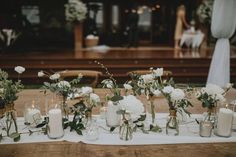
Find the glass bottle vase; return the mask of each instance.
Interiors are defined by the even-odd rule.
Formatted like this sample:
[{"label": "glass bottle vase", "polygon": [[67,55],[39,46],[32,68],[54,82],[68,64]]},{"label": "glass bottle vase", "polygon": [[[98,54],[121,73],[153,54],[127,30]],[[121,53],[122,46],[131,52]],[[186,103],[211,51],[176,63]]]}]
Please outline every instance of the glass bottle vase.
[{"label": "glass bottle vase", "polygon": [[174,136],[179,135],[179,122],[177,116],[177,110],[173,109],[170,109],[169,112],[170,112],[169,116],[167,120],[166,127],[166,134],[169,135],[173,134],[176,135]]},{"label": "glass bottle vase", "polygon": [[120,125],[119,134],[121,140],[129,141],[130,140],[133,138],[133,130],[132,125],[130,120],[124,119],[122,120],[122,124]]}]

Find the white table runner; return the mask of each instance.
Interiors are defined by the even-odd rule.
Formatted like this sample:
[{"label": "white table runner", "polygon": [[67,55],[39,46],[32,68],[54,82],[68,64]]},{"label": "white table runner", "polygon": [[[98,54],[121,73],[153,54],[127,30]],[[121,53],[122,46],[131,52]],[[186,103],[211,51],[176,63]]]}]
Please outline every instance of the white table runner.
[{"label": "white table runner", "polygon": [[[189,120],[184,124],[180,124],[180,136],[174,136],[166,135],[164,125],[165,127],[166,121],[167,113],[157,113],[157,121],[160,126],[163,127],[163,131],[160,133],[155,133],[151,132],[148,134],[143,133],[139,130],[133,133],[133,139],[129,141],[120,140],[118,132],[118,128],[112,133],[108,132],[109,128],[105,124],[105,120],[98,117],[100,116],[95,116],[97,120],[97,124],[99,127],[99,139],[94,141],[90,141],[85,138],[85,136],[80,136],[75,132],[71,132],[66,128],[64,137],[60,139],[54,140],[48,138],[47,135],[43,135],[42,133],[34,133],[30,136],[27,134],[22,134],[20,142],[13,142],[11,138],[5,137],[0,143],[1,144],[9,144],[28,143],[45,142],[62,141],[77,142],[81,142],[89,144],[110,145],[138,145],[161,144],[169,144],[192,143],[203,143],[226,142],[236,142],[236,132],[233,132],[231,137],[227,138],[215,136],[214,133],[211,138],[203,137],[199,137],[199,125],[195,122],[195,118],[200,119],[202,115],[193,114]],[[28,130],[24,124],[24,118],[18,118],[19,132],[27,132]],[[33,131],[35,129],[29,128]]]}]

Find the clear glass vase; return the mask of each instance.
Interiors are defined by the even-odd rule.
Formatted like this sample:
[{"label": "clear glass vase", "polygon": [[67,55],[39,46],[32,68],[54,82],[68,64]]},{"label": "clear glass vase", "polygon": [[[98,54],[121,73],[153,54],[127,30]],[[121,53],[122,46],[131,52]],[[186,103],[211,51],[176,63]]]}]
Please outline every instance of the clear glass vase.
[{"label": "clear glass vase", "polygon": [[122,122],[121,126],[120,124],[119,135],[121,140],[129,141],[130,140],[133,138],[133,129],[131,120],[123,119]]},{"label": "clear glass vase", "polygon": [[154,97],[152,96],[147,96],[148,106],[148,112],[150,112],[151,116],[151,120],[152,124],[155,124],[156,113],[155,110]]},{"label": "clear glass vase", "polygon": [[7,135],[8,136],[12,135],[14,133],[18,133],[18,128],[16,118],[16,111],[12,110],[8,111],[6,111],[5,114],[5,127]]},{"label": "clear glass vase", "polygon": [[67,119],[68,121],[69,117],[69,108],[67,102],[67,97],[63,95],[60,95],[59,98],[61,102],[61,107],[63,118],[63,119]]},{"label": "clear glass vase", "polygon": [[168,119],[167,117],[166,130],[166,134],[168,135],[172,135],[172,134],[176,136],[177,135],[179,135],[179,121],[177,117],[177,110],[173,109],[170,109],[169,111],[170,113]]}]

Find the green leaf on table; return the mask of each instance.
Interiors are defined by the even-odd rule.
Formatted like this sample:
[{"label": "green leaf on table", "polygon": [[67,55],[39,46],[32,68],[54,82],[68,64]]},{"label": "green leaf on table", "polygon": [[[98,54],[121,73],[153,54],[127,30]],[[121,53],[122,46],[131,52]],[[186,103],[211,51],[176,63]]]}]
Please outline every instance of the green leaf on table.
[{"label": "green leaf on table", "polygon": [[119,95],[114,95],[111,99],[111,101],[115,102],[119,101],[123,99],[123,97]]},{"label": "green leaf on table", "polygon": [[0,143],[3,138],[2,134],[0,134]]},{"label": "green leaf on table", "polygon": [[76,129],[76,131],[78,135],[82,135],[82,131],[80,129]]},{"label": "green leaf on table", "polygon": [[13,142],[18,142],[20,139],[20,134],[16,132],[12,133],[9,137],[13,139],[15,141]]},{"label": "green leaf on table", "polygon": [[29,130],[29,135],[30,137],[33,133],[33,131]]},{"label": "green leaf on table", "polygon": [[115,127],[111,127],[110,130],[110,132],[112,132],[117,128]]},{"label": "green leaf on table", "polygon": [[46,125],[47,123],[48,122],[44,121],[43,122],[37,125],[36,128],[40,128]]},{"label": "green leaf on table", "polygon": [[137,120],[140,121],[144,121],[146,118],[146,113],[145,115],[141,115],[139,119]]},{"label": "green leaf on table", "polygon": [[150,125],[150,131],[155,132],[162,132],[162,129],[157,125],[153,126],[155,125]]}]

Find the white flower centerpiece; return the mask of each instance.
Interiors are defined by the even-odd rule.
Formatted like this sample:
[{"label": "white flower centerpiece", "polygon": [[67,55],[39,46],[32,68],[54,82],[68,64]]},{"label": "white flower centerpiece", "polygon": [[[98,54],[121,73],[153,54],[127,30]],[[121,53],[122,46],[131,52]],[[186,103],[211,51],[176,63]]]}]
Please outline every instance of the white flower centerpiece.
[{"label": "white flower centerpiece", "polygon": [[132,139],[133,129],[134,128],[133,124],[139,120],[142,116],[144,112],[144,107],[141,101],[136,98],[136,97],[132,95],[128,95],[123,97],[123,100],[120,100],[119,103],[120,109],[117,113],[122,115],[122,125],[121,123],[119,134],[120,132],[120,138],[123,140],[130,140]]},{"label": "white flower centerpiece", "polygon": [[204,120],[205,121],[210,121],[214,123],[215,119],[215,115],[217,104],[226,102],[225,101],[225,97],[224,97],[228,90],[232,88],[232,84],[230,84],[226,85],[225,89],[222,88],[217,85],[213,84],[207,84],[206,87],[201,88],[196,94],[196,98],[202,103],[202,107],[207,108],[207,113],[208,113]]},{"label": "white flower centerpiece", "polygon": [[79,0],[68,0],[68,2],[69,3],[65,4],[65,16],[67,21],[74,22],[78,22],[84,20],[86,17],[87,12],[87,8],[85,4]]},{"label": "white flower centerpiece", "polygon": [[203,0],[202,2],[197,9],[197,12],[196,12],[200,22],[207,25],[210,25],[211,21],[212,14],[213,8],[213,4],[214,0]]},{"label": "white flower centerpiece", "polygon": [[132,74],[131,75],[132,80],[129,82],[128,83],[132,88],[134,94],[140,95],[144,94],[145,95],[149,105],[151,109],[152,122],[154,125],[155,121],[155,106],[154,101],[155,97],[157,97],[161,95],[161,93],[160,89],[164,86],[168,84],[172,84],[172,79],[162,80],[162,75],[163,77],[164,72],[163,68],[158,68],[156,69],[150,68],[150,74],[140,75],[134,73]]},{"label": "white flower centerpiece", "polygon": [[[6,131],[6,137],[7,136],[11,138],[16,142],[20,140],[20,133],[18,133],[18,129],[16,119],[16,112],[14,108],[14,101],[18,99],[18,97],[17,93],[19,93],[23,88],[24,87],[19,78],[20,74],[22,74],[25,70],[25,68],[21,66],[17,66],[16,68],[15,66],[15,70],[18,74],[18,81],[15,82],[9,79],[8,74],[7,72],[3,71],[0,68],[0,119],[1,121],[0,126],[5,129],[2,129]],[[5,135],[1,133],[0,138],[0,142]]]},{"label": "white flower centerpiece", "polygon": [[69,23],[74,24],[74,35],[75,47],[75,51],[80,50],[82,48],[83,42],[83,29],[82,22],[86,17],[87,12],[87,8],[85,4],[79,0],[68,0],[68,2],[69,3],[65,4],[65,15],[66,19]]},{"label": "white flower centerpiece", "polygon": [[76,93],[77,89],[76,86],[80,81],[82,79],[82,75],[78,75],[78,77],[69,82],[62,79],[59,73],[57,73],[51,74],[45,71],[39,71],[38,73],[38,77],[48,77],[50,80],[50,82],[44,82],[44,84],[42,88],[45,90],[45,94],[47,89],[48,90],[49,90],[57,95],[62,98],[61,108],[63,112],[65,120],[66,119],[68,119],[69,109],[66,102],[67,98],[75,93]]},{"label": "white flower centerpiece", "polygon": [[184,90],[177,88],[175,88],[170,85],[168,85],[161,89],[160,90],[165,97],[168,103],[169,107],[169,112],[170,114],[168,120],[166,124],[166,134],[169,134],[169,129],[174,129],[175,131],[175,133],[173,134],[178,135],[179,133],[179,121],[177,117],[177,112],[181,113],[179,114],[181,115],[185,113],[188,113],[186,114],[190,115],[190,112],[187,111],[186,108],[192,105],[186,96]]}]

